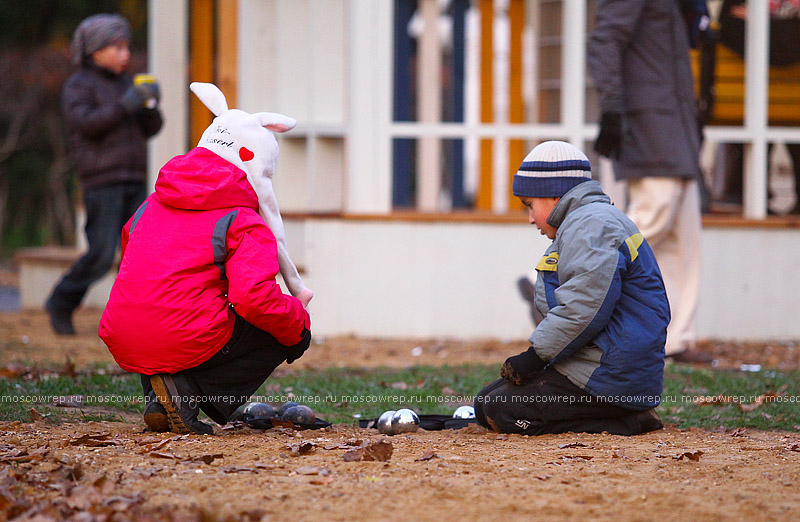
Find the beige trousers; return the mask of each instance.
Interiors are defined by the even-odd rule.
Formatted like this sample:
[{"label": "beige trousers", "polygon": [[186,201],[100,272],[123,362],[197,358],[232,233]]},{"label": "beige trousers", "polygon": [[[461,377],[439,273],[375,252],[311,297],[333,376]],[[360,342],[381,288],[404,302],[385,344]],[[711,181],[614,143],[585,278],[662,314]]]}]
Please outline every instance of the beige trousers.
[{"label": "beige trousers", "polygon": [[629,199],[627,213],[643,234],[654,253],[660,268],[665,285],[672,318],[667,331],[666,354],[671,355],[687,349],[694,349],[696,341],[695,321],[699,293],[701,217],[698,185],[696,180],[676,178],[647,177],[628,181]]}]

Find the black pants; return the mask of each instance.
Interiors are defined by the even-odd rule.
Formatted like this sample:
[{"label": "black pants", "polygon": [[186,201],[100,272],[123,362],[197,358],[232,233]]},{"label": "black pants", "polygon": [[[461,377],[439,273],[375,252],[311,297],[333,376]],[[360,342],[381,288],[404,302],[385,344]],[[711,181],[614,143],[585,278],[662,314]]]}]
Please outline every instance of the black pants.
[{"label": "black pants", "polygon": [[83,196],[86,213],[86,221],[85,230],[88,242],[88,251],[72,267],[56,286],[47,302],[47,307],[71,314],[80,304],[90,285],[104,276],[112,267],[120,241],[122,228],[148,195],[145,183],[133,182],[116,184],[98,188],[85,190]]},{"label": "black pants", "polygon": [[[195,389],[190,394],[202,397],[198,407],[218,424],[224,424],[238,407],[248,401],[251,395],[255,393],[277,367],[286,360],[288,347],[284,346],[268,333],[259,329],[237,315],[234,330],[230,340],[211,358],[198,366],[175,374],[185,376]],[[154,398],[148,375],[142,375],[142,384],[145,397]]]},{"label": "black pants", "polygon": [[476,418],[481,425],[498,432],[537,435],[548,433],[578,432],[597,433],[605,431],[614,434],[631,435],[650,430],[643,429],[636,412],[601,401],[574,385],[564,376],[552,368],[547,368],[530,383],[520,386],[509,384],[500,378],[479,391],[474,404]]}]

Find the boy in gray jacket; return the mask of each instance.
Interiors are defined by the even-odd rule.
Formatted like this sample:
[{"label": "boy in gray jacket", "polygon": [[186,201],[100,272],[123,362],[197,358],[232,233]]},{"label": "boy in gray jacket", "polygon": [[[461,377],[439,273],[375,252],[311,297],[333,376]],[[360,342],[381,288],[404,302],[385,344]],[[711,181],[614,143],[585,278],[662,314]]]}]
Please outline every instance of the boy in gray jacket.
[{"label": "boy in gray jacket", "polygon": [[475,400],[476,417],[482,425],[499,432],[531,434],[574,432],[602,432],[629,435],[660,429],[662,425],[653,408],[659,404],[662,391],[666,329],[671,317],[660,270],[648,244],[633,222],[612,205],[598,182],[592,180],[590,162],[580,150],[565,142],[551,141],[540,144],[528,154],[514,178],[513,192],[529,210],[529,221],[553,241],[537,265],[538,276],[535,291],[535,304],[543,318],[530,337],[531,348],[506,360],[499,379],[481,390]]}]

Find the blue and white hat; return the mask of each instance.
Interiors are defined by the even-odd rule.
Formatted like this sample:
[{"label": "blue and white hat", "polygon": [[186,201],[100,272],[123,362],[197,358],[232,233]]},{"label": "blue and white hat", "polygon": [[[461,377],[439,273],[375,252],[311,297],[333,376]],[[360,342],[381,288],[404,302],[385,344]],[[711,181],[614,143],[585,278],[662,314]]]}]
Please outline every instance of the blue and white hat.
[{"label": "blue and white hat", "polygon": [[591,180],[591,165],[585,154],[577,148],[568,143],[560,141],[547,141],[536,146],[525,158],[513,179],[512,190],[514,195],[520,197],[561,197],[568,191],[579,184]]}]

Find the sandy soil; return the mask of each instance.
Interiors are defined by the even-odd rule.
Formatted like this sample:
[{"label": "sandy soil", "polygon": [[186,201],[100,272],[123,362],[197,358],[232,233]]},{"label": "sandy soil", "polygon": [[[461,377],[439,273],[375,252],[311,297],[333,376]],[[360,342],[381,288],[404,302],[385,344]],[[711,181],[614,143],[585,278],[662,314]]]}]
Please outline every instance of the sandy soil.
[{"label": "sandy soil", "polygon": [[[321,431],[226,429],[217,436],[204,436],[142,433],[143,425],[138,415],[128,415],[125,422],[49,425],[42,421],[27,424],[0,422],[0,520],[382,520],[548,520],[637,521],[800,520],[800,434],[788,432],[679,430],[674,427],[636,437],[578,434],[531,437],[499,435],[469,428],[457,431],[423,432],[391,437],[392,454],[388,461],[347,461],[344,455],[358,445],[368,445],[384,438],[375,431],[340,425]],[[524,348],[524,343],[432,341],[412,340],[390,341],[336,338],[315,345],[300,366],[317,368],[359,361],[362,366],[494,362]],[[24,360],[61,365],[68,355],[77,367],[111,359],[94,333],[99,313],[85,310],[77,315],[78,336],[69,340],[51,335],[43,313],[0,314],[1,363]],[[718,368],[754,364],[783,369],[800,368],[800,349],[793,344],[708,343],[704,346],[714,353]]]}]

